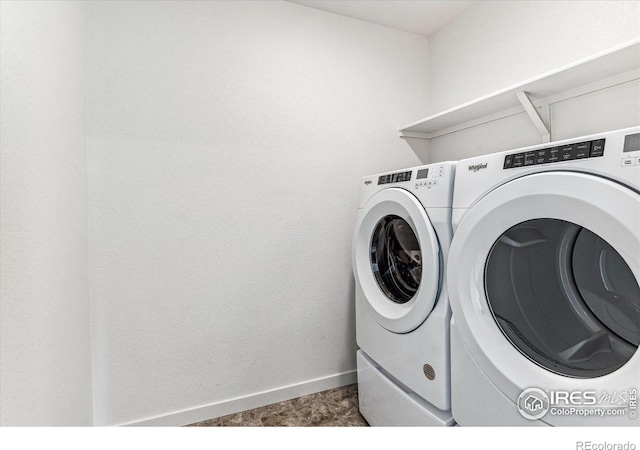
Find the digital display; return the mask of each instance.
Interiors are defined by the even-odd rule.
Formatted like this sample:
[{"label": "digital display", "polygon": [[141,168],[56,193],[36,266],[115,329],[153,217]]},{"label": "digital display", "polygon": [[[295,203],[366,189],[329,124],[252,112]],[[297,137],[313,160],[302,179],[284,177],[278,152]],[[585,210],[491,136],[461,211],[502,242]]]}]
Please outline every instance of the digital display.
[{"label": "digital display", "polygon": [[423,179],[428,177],[429,169],[428,168],[424,169],[418,170],[416,179]]},{"label": "digital display", "polygon": [[412,173],[411,171],[405,171],[407,172],[402,172],[390,174],[383,175],[379,176],[378,185],[385,184],[394,183],[399,182],[410,181]]},{"label": "digital display", "polygon": [[634,134],[625,136],[623,152],[628,152],[639,151],[640,149],[640,133],[636,133],[638,134]]}]

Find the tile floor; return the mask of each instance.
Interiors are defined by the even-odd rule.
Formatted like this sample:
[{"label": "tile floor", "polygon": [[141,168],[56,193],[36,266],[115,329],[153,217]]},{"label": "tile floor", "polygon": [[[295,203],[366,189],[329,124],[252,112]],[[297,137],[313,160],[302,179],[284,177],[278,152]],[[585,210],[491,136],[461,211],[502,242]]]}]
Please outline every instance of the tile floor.
[{"label": "tile floor", "polygon": [[354,426],[369,426],[358,410],[358,400],[357,383],[347,386],[341,387],[309,395],[255,409],[192,424],[187,426],[220,426],[224,427],[243,426],[263,427],[272,426],[322,426],[331,427]]}]

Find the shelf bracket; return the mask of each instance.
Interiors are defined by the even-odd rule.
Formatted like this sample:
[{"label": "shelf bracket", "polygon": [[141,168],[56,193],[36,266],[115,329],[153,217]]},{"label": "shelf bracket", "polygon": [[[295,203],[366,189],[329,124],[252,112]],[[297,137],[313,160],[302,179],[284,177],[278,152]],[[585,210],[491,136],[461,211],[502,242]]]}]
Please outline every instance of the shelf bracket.
[{"label": "shelf bracket", "polygon": [[537,109],[534,105],[529,96],[527,92],[523,91],[519,91],[516,95],[518,99],[524,108],[529,117],[541,135],[542,143],[550,142],[551,138],[551,132],[549,128],[540,115]]},{"label": "shelf bracket", "polygon": [[398,136],[402,139],[423,139],[427,140],[431,139],[431,138],[430,134],[421,132],[403,131],[402,130]]}]

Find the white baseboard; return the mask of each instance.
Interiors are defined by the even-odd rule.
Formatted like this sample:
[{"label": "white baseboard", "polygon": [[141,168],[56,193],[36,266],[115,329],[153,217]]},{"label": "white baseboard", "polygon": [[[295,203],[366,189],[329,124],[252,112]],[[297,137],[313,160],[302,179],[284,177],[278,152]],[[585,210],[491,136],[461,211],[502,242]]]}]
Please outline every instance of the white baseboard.
[{"label": "white baseboard", "polygon": [[274,389],[191,409],[176,412],[160,416],[122,424],[119,426],[181,426],[205,420],[232,414],[307,395],[355,383],[357,379],[357,371],[351,371],[312,380],[297,384]]}]

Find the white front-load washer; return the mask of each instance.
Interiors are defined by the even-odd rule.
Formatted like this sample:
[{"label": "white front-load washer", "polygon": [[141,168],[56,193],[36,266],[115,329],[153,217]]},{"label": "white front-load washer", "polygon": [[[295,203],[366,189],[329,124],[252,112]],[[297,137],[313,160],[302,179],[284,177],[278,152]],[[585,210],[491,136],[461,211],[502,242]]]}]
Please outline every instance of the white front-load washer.
[{"label": "white front-load washer", "polygon": [[355,279],[357,356],[359,401],[360,410],[371,426],[453,426],[450,404],[449,326],[451,315],[445,281],[445,267],[452,233],[451,220],[451,205],[456,162],[443,162],[362,178],[358,214],[353,241],[353,268]]},{"label": "white front-load washer", "polygon": [[454,233],[447,270],[451,305],[452,411],[457,424],[466,425],[639,426],[640,351],[640,180],[640,127],[636,127],[462,160],[456,174],[453,211]]}]

